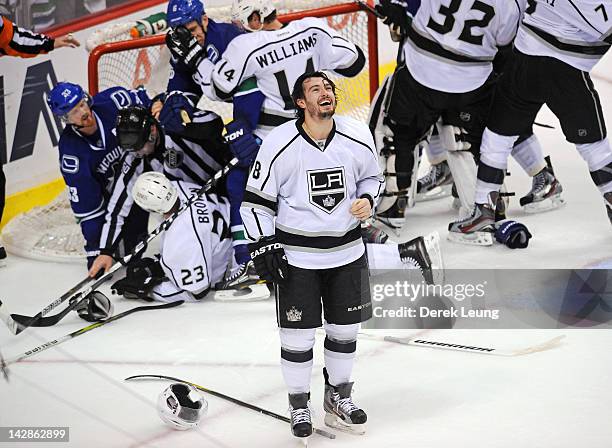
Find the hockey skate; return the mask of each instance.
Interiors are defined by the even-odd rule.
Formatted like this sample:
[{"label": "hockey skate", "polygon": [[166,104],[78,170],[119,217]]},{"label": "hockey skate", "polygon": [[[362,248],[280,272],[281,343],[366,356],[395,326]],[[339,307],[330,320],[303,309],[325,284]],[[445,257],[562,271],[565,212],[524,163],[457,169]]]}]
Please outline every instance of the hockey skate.
[{"label": "hockey skate", "polygon": [[263,300],[270,297],[270,293],[265,281],[260,279],[255,270],[253,262],[250,259],[248,262],[240,265],[227,277],[222,281],[216,284],[214,298],[217,301],[230,302],[241,302]]},{"label": "hockey skate", "polygon": [[489,246],[493,245],[493,235],[495,230],[494,226],[495,220],[495,213],[492,207],[487,204],[475,204],[474,208],[469,216],[449,224],[448,228],[449,232],[448,236],[448,240],[453,242],[472,245]]},{"label": "hockey skate", "polygon": [[612,192],[604,193],[604,197],[606,204],[607,213],[611,224],[612,224]]},{"label": "hockey skate", "polygon": [[344,383],[333,387],[329,382],[329,377],[326,368],[323,369],[325,382],[324,405],[325,414],[324,422],[327,426],[341,430],[349,433],[361,435],[365,433],[365,424],[367,420],[367,416],[365,412],[354,404],[351,397],[353,382]]},{"label": "hockey skate", "polygon": [[403,226],[405,221],[405,215],[404,215],[407,203],[407,196],[398,196],[396,200],[392,206],[386,210],[375,215],[375,219],[384,225],[398,233]]},{"label": "hockey skate", "polygon": [[431,165],[429,172],[417,181],[417,191],[416,200],[417,202],[433,200],[450,196],[453,181],[452,174],[446,161],[442,161],[441,163],[435,165]]},{"label": "hockey skate", "polygon": [[313,430],[310,407],[310,393],[299,393],[297,394],[289,394],[289,405],[291,429],[292,433],[295,437],[304,438],[308,437],[312,434]]},{"label": "hockey skate", "polygon": [[6,262],[7,254],[6,249],[2,246],[0,246],[0,267],[6,266]]},{"label": "hockey skate", "polygon": [[560,196],[563,190],[562,186],[555,176],[549,157],[545,158],[547,166],[534,176],[532,180],[532,187],[529,193],[520,199],[520,204],[526,213],[538,213],[553,210],[561,207],[565,205],[565,200]]},{"label": "hockey skate", "polygon": [[438,232],[433,232],[423,237],[424,236],[420,236],[410,241],[398,245],[398,249],[400,257],[403,263],[410,264],[414,266],[420,270],[423,277],[428,284],[442,284],[444,277],[443,262],[440,247],[440,238]]},{"label": "hockey skate", "polygon": [[364,243],[368,244],[385,244],[389,237],[387,233],[380,229],[374,226],[369,222],[364,222],[361,226],[361,235]]}]

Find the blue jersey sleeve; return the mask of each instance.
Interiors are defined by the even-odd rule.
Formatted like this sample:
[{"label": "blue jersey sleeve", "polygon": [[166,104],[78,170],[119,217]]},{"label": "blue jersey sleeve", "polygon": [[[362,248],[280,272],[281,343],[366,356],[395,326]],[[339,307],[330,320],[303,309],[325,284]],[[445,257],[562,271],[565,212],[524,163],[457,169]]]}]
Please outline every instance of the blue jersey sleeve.
[{"label": "blue jersey sleeve", "polygon": [[238,119],[242,119],[248,122],[252,129],[256,128],[265,97],[261,91],[257,90],[242,94],[238,94],[233,97],[233,114],[234,120]]},{"label": "blue jersey sleeve", "polygon": [[142,105],[146,107],[150,107],[151,101],[145,89],[141,87],[133,90],[129,90],[122,87],[111,87],[113,88],[106,89],[93,96],[93,103],[96,107],[113,108],[117,110],[133,105]]},{"label": "blue jersey sleeve", "polygon": [[407,4],[406,8],[408,13],[412,16],[416,15],[417,12],[421,4],[421,0],[407,0]]},{"label": "blue jersey sleeve", "polygon": [[170,61],[171,67],[166,92],[177,91],[186,92],[197,95],[198,99],[202,94],[201,88],[193,78],[193,73],[185,66],[179,62],[172,60]]}]

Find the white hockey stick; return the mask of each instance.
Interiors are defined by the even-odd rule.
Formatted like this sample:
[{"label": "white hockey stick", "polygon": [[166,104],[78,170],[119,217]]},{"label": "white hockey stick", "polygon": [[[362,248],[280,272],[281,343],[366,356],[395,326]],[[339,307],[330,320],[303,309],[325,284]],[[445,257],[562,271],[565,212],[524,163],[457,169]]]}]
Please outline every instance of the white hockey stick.
[{"label": "white hockey stick", "polygon": [[370,339],[417,347],[423,347],[464,352],[508,357],[524,355],[547,350],[560,346],[561,341],[566,335],[561,335],[539,344],[519,349],[511,350],[460,344],[421,338],[417,336],[400,337],[376,335],[365,333],[359,333],[359,335]]}]

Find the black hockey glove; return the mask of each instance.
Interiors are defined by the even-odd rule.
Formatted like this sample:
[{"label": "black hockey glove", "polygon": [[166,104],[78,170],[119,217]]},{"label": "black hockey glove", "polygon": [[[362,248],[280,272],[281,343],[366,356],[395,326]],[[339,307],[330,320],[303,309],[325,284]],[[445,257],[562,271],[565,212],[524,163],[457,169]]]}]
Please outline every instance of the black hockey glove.
[{"label": "black hockey glove", "polygon": [[496,223],[495,237],[498,242],[504,244],[511,249],[522,248],[527,248],[529,240],[532,236],[525,225],[512,220],[506,220]]},{"label": "black hockey glove", "polygon": [[407,33],[408,27],[410,23],[410,17],[408,14],[408,3],[404,0],[381,0],[380,4],[376,5],[375,8],[384,18],[383,23],[390,26],[393,31],[401,36],[405,36]]},{"label": "black hockey glove", "polygon": [[246,121],[239,119],[231,122],[226,125],[226,130],[225,141],[229,144],[231,152],[239,161],[238,166],[247,167],[251,165],[256,157],[261,144],[261,140],[253,135],[251,128]]},{"label": "black hockey glove", "polygon": [[195,70],[200,62],[205,56],[204,48],[200,45],[195,37],[193,37],[188,29],[181,25],[170,29],[166,35],[166,44],[174,57],[178,60],[186,65],[190,70]]},{"label": "black hockey glove", "polygon": [[248,244],[249,251],[258,275],[263,279],[270,282],[279,283],[285,282],[288,277],[288,264],[285,252],[282,246],[277,240],[275,236],[266,236],[254,243]]},{"label": "black hockey glove", "polygon": [[149,301],[153,300],[149,296],[150,291],[165,280],[165,275],[159,261],[153,258],[143,258],[128,265],[126,272],[126,277],[117,281],[111,287],[112,294],[122,295],[128,299],[144,299]]}]

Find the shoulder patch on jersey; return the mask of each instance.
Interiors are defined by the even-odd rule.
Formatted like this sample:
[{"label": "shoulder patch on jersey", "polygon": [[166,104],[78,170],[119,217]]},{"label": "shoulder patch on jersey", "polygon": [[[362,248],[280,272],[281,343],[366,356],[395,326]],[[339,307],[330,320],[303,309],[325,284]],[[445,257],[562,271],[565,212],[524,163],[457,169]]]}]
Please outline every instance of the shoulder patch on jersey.
[{"label": "shoulder patch on jersey", "polygon": [[326,169],[312,170],[307,170],[309,194],[309,201],[318,208],[330,214],[333,212],[346,197],[346,188],[344,167],[335,167]]},{"label": "shoulder patch on jersey", "polygon": [[171,149],[167,149],[164,155],[165,161],[168,167],[174,169],[179,168],[183,163],[184,157],[184,153],[173,148],[169,148]]},{"label": "shoulder patch on jersey", "polygon": [[79,158],[75,156],[67,155],[62,155],[61,160],[61,171],[68,174],[76,174],[79,170]]}]

